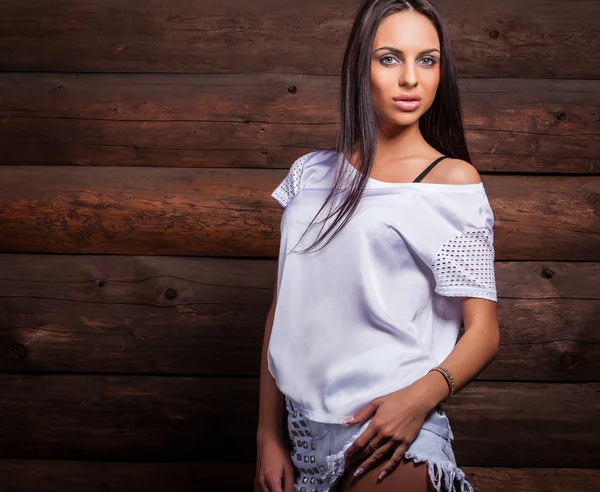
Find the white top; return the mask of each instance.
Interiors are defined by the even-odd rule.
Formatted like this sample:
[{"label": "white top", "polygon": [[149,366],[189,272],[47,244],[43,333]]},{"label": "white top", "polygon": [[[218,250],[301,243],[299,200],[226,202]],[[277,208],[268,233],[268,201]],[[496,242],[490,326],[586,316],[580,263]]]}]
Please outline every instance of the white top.
[{"label": "white top", "polygon": [[[300,156],[272,195],[285,209],[282,217],[278,275],[278,294],[268,352],[268,367],[279,388],[307,418],[320,422],[339,423],[373,400],[408,386],[444,360],[454,347],[462,321],[460,297],[478,297],[497,302],[494,268],[493,228],[494,218],[483,184],[391,183],[368,178],[366,191],[353,217],[333,240],[321,250],[300,254],[292,250],[331,190],[336,167],[349,176],[360,171],[334,150],[320,150]],[[295,248],[301,250],[311,245],[321,228],[317,224]]]}]

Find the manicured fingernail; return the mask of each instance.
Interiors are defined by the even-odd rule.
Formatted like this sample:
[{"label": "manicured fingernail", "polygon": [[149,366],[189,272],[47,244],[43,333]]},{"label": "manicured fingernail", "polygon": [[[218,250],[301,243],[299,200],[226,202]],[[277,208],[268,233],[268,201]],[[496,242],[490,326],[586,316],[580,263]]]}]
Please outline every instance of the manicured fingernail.
[{"label": "manicured fingernail", "polygon": [[352,417],[347,417],[349,418],[345,418],[342,422],[342,424],[345,424],[353,421],[355,419]]},{"label": "manicured fingernail", "polygon": [[384,478],[385,477],[387,473],[386,471],[383,471],[379,474],[378,479],[380,480]]},{"label": "manicured fingernail", "polygon": [[364,471],[363,467],[359,468],[354,472],[354,476],[357,477],[363,473]]}]

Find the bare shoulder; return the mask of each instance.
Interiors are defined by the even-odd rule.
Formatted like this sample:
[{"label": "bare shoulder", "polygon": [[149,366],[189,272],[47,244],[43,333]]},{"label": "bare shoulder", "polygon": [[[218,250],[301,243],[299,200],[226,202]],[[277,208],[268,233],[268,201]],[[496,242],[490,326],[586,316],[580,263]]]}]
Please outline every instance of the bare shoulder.
[{"label": "bare shoulder", "polygon": [[448,184],[476,184],[482,182],[479,173],[473,165],[461,159],[447,158],[443,160],[444,166],[440,166],[438,177]]}]

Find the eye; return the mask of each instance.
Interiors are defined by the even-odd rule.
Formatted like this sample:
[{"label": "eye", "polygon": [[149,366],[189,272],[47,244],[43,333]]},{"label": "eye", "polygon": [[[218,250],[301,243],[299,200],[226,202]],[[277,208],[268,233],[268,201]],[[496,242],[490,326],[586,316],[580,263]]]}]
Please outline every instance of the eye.
[{"label": "eye", "polygon": [[436,64],[437,62],[435,58],[431,57],[425,57],[420,60],[425,60],[431,63],[425,63],[426,66],[432,66]]},{"label": "eye", "polygon": [[[380,60],[381,61],[383,62],[383,60],[388,59],[396,59],[396,57],[389,54],[388,54],[381,57]],[[385,65],[389,65],[392,63],[382,63]]]}]

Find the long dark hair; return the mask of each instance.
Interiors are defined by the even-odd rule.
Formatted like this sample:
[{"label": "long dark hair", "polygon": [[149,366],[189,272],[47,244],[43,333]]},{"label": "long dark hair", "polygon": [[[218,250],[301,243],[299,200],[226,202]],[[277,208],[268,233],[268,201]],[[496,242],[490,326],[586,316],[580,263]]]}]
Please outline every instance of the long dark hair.
[{"label": "long dark hair", "polygon": [[[322,220],[322,224],[332,217],[337,215],[326,231],[309,247],[301,252],[308,252],[329,237],[323,248],[334,238],[352,217],[362,196],[371,170],[376,149],[377,135],[377,120],[371,92],[370,75],[371,53],[377,28],[383,19],[394,13],[410,10],[423,14],[433,23],[439,36],[441,52],[440,61],[440,81],[432,106],[420,117],[419,126],[422,135],[429,145],[445,155],[471,162],[465,138],[457,77],[450,40],[442,20],[433,5],[426,0],[365,0],[359,8],[349,36],[342,66],[340,100],[340,122],[336,145],[336,157],[349,160],[355,148],[357,152],[357,173],[348,186],[348,192],[340,204]],[[299,243],[320,214],[342,191],[341,179],[342,173],[338,172],[332,190],[302,236]]]}]

